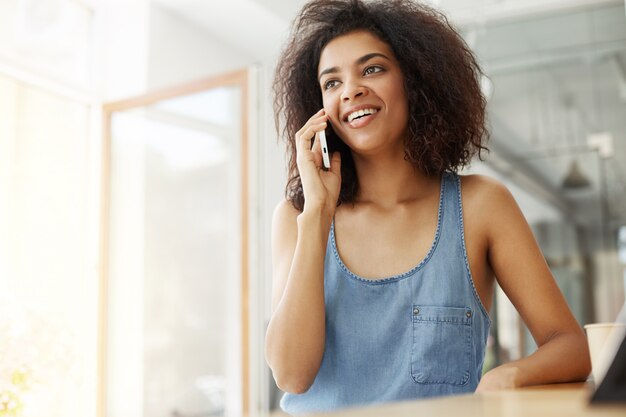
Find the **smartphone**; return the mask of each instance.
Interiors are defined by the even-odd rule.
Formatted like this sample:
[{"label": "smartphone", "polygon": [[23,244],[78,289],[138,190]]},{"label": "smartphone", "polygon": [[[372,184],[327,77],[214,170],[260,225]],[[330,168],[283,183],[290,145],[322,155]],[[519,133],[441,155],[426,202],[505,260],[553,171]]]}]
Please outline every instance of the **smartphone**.
[{"label": "smartphone", "polygon": [[319,132],[319,138],[322,152],[323,164],[326,169],[330,169],[330,160],[327,142],[325,132],[325,130],[323,130]]}]

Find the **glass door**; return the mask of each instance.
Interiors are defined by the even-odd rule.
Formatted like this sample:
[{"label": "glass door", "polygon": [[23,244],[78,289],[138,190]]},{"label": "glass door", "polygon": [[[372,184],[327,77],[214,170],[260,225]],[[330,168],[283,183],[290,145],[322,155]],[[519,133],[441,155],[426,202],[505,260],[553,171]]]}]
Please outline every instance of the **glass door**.
[{"label": "glass door", "polygon": [[248,411],[248,337],[247,306],[248,302],[247,227],[247,71],[240,71],[105,106],[104,134],[103,263],[101,317],[101,415],[108,417],[182,417],[240,415]]}]

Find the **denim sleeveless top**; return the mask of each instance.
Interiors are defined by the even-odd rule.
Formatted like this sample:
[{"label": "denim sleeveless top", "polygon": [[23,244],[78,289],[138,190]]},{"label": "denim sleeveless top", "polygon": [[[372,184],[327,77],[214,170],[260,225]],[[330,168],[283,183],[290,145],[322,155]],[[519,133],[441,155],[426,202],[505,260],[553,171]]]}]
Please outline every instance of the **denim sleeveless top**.
[{"label": "denim sleeveless top", "polygon": [[310,389],[302,394],[285,394],[281,401],[281,409],[292,415],[326,411],[347,407],[474,392],[481,378],[487,338],[491,321],[479,298],[471,277],[465,245],[461,199],[460,179],[456,174],[445,173],[442,177],[436,234],[429,251],[423,260],[408,272],[387,278],[374,280],[365,279],[351,272],[342,262],[336,246],[333,221],[328,241],[324,269],[324,286],[326,325],[325,349],[320,369]]}]

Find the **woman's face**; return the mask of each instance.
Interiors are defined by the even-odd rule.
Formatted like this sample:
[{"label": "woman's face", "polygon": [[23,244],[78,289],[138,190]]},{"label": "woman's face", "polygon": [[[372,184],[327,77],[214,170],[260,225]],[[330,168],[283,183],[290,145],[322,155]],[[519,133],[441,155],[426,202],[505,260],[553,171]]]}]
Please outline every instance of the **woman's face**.
[{"label": "woman's face", "polygon": [[384,147],[395,146],[403,147],[408,124],[408,103],[404,89],[404,79],[398,62],[387,44],[366,30],[352,32],[338,37],[329,42],[322,51],[318,67],[318,77],[323,99],[324,109],[335,132],[353,151],[364,154],[374,153]]}]

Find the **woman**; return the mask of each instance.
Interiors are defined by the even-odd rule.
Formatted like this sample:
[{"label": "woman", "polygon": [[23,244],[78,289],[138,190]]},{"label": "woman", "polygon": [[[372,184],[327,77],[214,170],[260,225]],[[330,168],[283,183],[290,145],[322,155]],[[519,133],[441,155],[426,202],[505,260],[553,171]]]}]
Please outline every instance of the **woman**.
[{"label": "woman", "polygon": [[[283,116],[290,161],[286,198],[275,210],[272,230],[273,290],[271,319],[266,334],[266,359],[280,388],[287,392],[280,405],[291,414],[329,410],[350,406],[558,382],[585,380],[591,369],[585,335],[570,312],[513,197],[503,185],[488,177],[455,173],[485,148],[485,101],[479,89],[480,68],[466,45],[438,11],[407,1],[318,0],[305,5],[294,24],[291,37],[278,64],[274,81],[277,122]],[[498,367],[481,376],[496,279],[525,321],[539,347],[533,355]],[[325,129],[332,157],[330,169],[323,169],[319,134]]]}]

